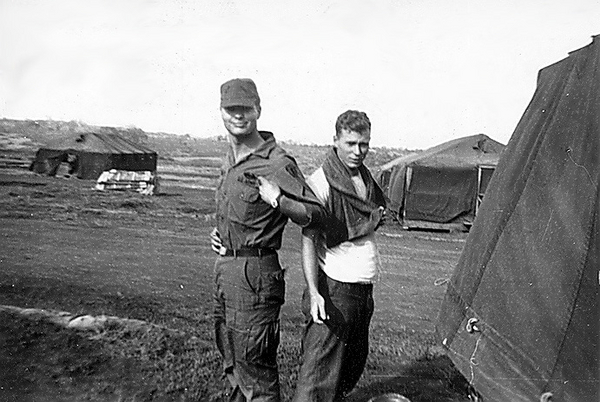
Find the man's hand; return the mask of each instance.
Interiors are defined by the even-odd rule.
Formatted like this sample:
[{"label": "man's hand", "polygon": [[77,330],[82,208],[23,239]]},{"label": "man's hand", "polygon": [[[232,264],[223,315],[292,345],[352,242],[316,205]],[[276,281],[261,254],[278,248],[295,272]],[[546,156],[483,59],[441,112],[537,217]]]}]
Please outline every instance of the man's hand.
[{"label": "man's hand", "polygon": [[210,235],[211,247],[214,252],[219,253],[220,250],[222,246],[222,241],[221,243],[220,235],[217,228],[216,227],[211,231]]},{"label": "man's hand", "polygon": [[326,312],[325,306],[325,302],[323,298],[319,293],[315,293],[310,295],[310,310],[313,321],[317,324],[324,324],[324,321],[328,320],[329,318]]},{"label": "man's hand", "polygon": [[276,205],[277,199],[281,193],[280,187],[276,184],[261,176],[258,176],[258,183],[259,193],[262,200],[272,206]]}]

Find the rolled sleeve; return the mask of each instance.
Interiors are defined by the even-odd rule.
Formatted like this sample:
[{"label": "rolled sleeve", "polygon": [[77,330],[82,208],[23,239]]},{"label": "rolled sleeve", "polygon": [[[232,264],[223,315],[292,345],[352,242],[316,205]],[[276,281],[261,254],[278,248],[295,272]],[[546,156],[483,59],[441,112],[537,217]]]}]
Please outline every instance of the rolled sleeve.
[{"label": "rolled sleeve", "polygon": [[324,221],[325,213],[324,209],[319,205],[306,202],[305,203],[294,200],[283,194],[280,199],[279,206],[281,213],[285,215],[295,223],[303,228],[322,223]]}]

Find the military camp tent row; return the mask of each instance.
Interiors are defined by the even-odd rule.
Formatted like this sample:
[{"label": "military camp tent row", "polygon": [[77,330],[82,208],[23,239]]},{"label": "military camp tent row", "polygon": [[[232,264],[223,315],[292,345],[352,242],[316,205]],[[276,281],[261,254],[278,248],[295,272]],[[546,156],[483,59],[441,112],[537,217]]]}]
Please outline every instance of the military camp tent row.
[{"label": "military camp tent row", "polygon": [[[475,221],[449,285],[438,317],[437,334],[452,360],[483,401],[564,401],[583,402],[600,400],[599,336],[600,224],[599,200],[600,152],[600,36],[594,36],[591,44],[569,54],[567,58],[540,70],[536,90],[506,147],[484,135],[460,138],[416,154],[397,159],[382,167],[378,177],[400,222],[408,227],[425,223],[469,225]],[[95,134],[84,134],[72,139],[67,138],[39,150],[31,169],[37,172],[52,172],[62,163],[72,158],[74,175],[81,178],[97,178],[105,169],[156,170],[156,152],[126,140]]]},{"label": "military camp tent row", "polygon": [[439,314],[437,330],[440,341],[447,349],[450,357],[484,401],[543,401],[579,402],[600,400],[599,336],[600,224],[599,200],[600,152],[600,36],[594,36],[591,44],[571,53],[566,58],[539,71],[536,90],[500,159],[450,282]]}]

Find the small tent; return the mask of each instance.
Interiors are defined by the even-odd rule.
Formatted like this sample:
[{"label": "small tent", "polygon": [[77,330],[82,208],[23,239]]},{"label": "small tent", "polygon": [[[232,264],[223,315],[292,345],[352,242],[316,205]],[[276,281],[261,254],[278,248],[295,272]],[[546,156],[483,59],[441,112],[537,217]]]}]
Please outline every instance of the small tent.
[{"label": "small tent", "polygon": [[377,173],[377,179],[390,201],[390,208],[395,216],[405,227],[446,228],[452,226],[463,227],[473,222],[478,207],[503,149],[504,145],[483,134],[479,134],[449,141],[421,152],[400,157],[382,166]]},{"label": "small tent", "polygon": [[518,124],[500,160],[490,186],[447,288],[437,323],[438,336],[454,363],[485,401],[600,401],[599,331],[600,207],[600,36],[595,36],[591,44],[569,54],[567,58],[540,70],[535,93]]},{"label": "small tent", "polygon": [[129,140],[118,134],[90,133],[68,134],[54,140],[38,150],[30,168],[33,172],[51,175],[55,175],[62,163],[70,165],[70,174],[82,179],[97,179],[103,171],[114,169],[132,171],[156,171],[157,161],[157,153],[149,148]]}]

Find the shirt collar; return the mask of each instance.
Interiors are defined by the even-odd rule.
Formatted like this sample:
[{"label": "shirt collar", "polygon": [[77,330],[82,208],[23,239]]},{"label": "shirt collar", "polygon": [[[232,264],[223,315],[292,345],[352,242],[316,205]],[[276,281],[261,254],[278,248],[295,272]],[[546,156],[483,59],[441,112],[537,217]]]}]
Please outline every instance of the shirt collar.
[{"label": "shirt collar", "polygon": [[[247,159],[251,156],[257,156],[268,160],[269,155],[277,146],[273,133],[268,131],[259,131],[259,135],[265,140],[261,145],[250,153],[247,157],[242,160],[238,162],[238,164]],[[234,162],[233,153],[230,147],[228,154],[228,162],[233,166]]]},{"label": "shirt collar", "polygon": [[266,141],[260,145],[256,150],[254,150],[252,154],[265,158],[268,158],[270,153],[276,146],[276,142],[273,133],[268,131],[259,131],[259,135]]}]

